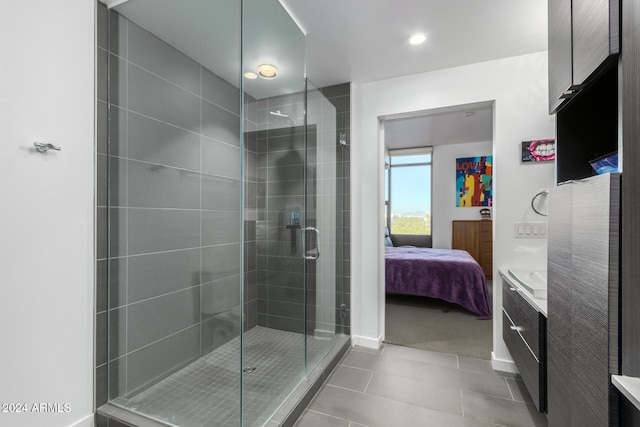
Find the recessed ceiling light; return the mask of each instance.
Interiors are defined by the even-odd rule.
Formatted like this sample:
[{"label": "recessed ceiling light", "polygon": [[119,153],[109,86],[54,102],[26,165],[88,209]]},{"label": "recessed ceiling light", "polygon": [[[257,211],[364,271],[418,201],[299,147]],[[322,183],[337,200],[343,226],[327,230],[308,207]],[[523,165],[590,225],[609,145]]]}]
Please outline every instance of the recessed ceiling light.
[{"label": "recessed ceiling light", "polygon": [[413,45],[418,45],[423,43],[426,41],[427,35],[423,33],[416,33],[412,35],[411,35],[409,39],[409,43]]},{"label": "recessed ceiling light", "polygon": [[245,78],[250,79],[256,79],[258,77],[257,74],[256,74],[252,72],[246,72],[244,75]]},{"label": "recessed ceiling light", "polygon": [[261,77],[265,79],[275,79],[278,75],[278,70],[276,66],[269,64],[263,64],[258,66],[258,75]]}]

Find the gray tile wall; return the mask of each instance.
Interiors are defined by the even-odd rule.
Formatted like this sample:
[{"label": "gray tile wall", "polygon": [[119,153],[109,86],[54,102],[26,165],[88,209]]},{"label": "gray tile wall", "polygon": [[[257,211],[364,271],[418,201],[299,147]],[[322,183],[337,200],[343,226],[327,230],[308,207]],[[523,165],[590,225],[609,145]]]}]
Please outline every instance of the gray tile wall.
[{"label": "gray tile wall", "polygon": [[[96,405],[101,406],[110,397],[132,393],[160,379],[223,344],[240,333],[242,320],[241,257],[245,256],[246,273],[245,278],[246,311],[244,329],[257,325],[255,242],[255,220],[245,222],[246,254],[241,253],[241,201],[240,94],[237,88],[138,26],[98,3],[97,152],[98,171],[97,224],[98,232],[96,340]],[[255,163],[255,154],[246,149],[244,155]],[[256,173],[246,176],[255,185]],[[247,198],[246,207],[253,208],[255,204]]]},{"label": "gray tile wall", "polygon": [[258,279],[257,254],[258,191],[261,179],[258,172],[257,136],[255,131],[257,127],[257,101],[248,94],[244,94],[244,124],[245,128],[244,139],[245,145],[244,156],[244,190],[245,194],[244,207],[245,279],[244,296],[245,321],[248,329],[258,325],[258,290],[257,283]]},{"label": "gray tile wall", "polygon": [[259,102],[258,117],[265,117],[266,123],[259,124],[265,129],[257,133],[258,161],[258,174],[262,179],[259,184],[257,202],[259,209],[259,220],[257,224],[258,304],[258,325],[299,333],[304,333],[305,296],[304,291],[304,261],[302,254],[300,240],[300,227],[293,224],[286,214],[296,210],[301,213],[304,209],[304,145],[305,141],[304,126],[283,124],[281,118],[274,118],[278,123],[269,122],[269,111],[282,110],[296,118],[294,111],[303,111],[304,95],[291,96],[265,100]]},{"label": "gray tile wall", "polygon": [[108,379],[107,364],[109,356],[108,351],[108,310],[109,302],[108,287],[109,273],[108,250],[108,174],[109,112],[107,91],[108,85],[108,63],[107,59],[108,39],[108,11],[104,4],[97,2],[97,68],[96,83],[97,89],[96,122],[97,133],[96,140],[97,163],[96,216],[96,317],[95,380],[95,392],[96,408],[107,402],[108,392]]},{"label": "gray tile wall", "polygon": [[[342,196],[337,205],[338,210],[336,223],[338,227],[342,227],[342,232],[338,233],[337,250],[337,294],[336,301],[341,301],[346,307],[346,316],[343,320],[343,332],[350,336],[350,231],[351,215],[350,211],[351,205],[350,180],[350,95],[351,83],[345,83],[319,89],[336,109],[337,142],[340,140],[340,133],[344,133],[347,143],[346,147],[339,147],[337,153],[337,194]],[[336,315],[338,319],[340,315],[338,311]]]},{"label": "gray tile wall", "polygon": [[[257,122],[251,124],[258,130],[250,133],[257,142],[258,186],[257,193],[257,221],[258,304],[258,325],[301,333],[304,329],[305,298],[303,284],[304,265],[301,254],[299,229],[287,227],[287,213],[297,206],[304,208],[304,128],[302,124],[304,119],[303,96],[298,94],[259,100],[255,105]],[[336,323],[344,323],[344,332],[350,334],[350,189],[350,165],[349,148],[341,147],[338,143],[341,132],[345,132],[349,142],[350,118],[350,83],[320,89],[336,108],[336,159],[337,228],[336,255]],[[307,268],[307,332],[313,332],[314,328],[316,289],[314,263],[308,263]],[[310,149],[307,176],[313,176],[315,139],[312,128],[307,143]],[[296,125],[270,115],[269,111],[281,111],[297,121]],[[342,302],[348,307],[346,319],[340,319],[340,306]],[[307,226],[315,226],[314,220],[307,218]]]}]

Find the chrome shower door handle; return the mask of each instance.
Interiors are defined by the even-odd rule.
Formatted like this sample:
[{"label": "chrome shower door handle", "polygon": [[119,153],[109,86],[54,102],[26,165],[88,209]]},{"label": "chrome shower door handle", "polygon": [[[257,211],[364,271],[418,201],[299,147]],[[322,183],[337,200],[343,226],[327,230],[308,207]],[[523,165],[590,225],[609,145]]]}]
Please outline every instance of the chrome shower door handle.
[{"label": "chrome shower door handle", "polygon": [[[319,248],[320,244],[320,238],[319,231],[314,227],[306,227],[301,230],[301,246],[303,249],[303,255],[304,259],[315,260],[319,258],[320,254]],[[316,241],[317,247],[315,248],[315,252],[310,255],[307,254],[306,245],[306,239],[305,239],[307,231],[312,231],[316,233]]]}]

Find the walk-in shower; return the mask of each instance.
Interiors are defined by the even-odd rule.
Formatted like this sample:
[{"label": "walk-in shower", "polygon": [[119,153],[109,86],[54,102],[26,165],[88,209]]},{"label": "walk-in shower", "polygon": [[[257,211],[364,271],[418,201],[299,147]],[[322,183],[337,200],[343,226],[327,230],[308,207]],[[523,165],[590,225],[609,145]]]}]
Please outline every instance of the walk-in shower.
[{"label": "walk-in shower", "polygon": [[[109,49],[99,51],[98,63],[108,68],[109,160],[109,253],[108,392],[110,405],[174,426],[248,426],[282,421],[293,399],[304,395],[301,387],[328,354],[334,355],[348,342],[342,325],[346,310],[341,279],[345,263],[343,207],[345,191],[335,107],[305,76],[305,38],[277,0],[130,0],[113,7],[108,13]],[[278,78],[268,79],[242,77],[266,63],[278,66]]]}]

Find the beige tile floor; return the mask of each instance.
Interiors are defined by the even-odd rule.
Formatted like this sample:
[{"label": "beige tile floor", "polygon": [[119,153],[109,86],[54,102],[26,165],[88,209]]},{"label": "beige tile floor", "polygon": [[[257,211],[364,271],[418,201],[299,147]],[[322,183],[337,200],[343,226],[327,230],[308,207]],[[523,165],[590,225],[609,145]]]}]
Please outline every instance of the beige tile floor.
[{"label": "beige tile floor", "polygon": [[322,388],[296,423],[296,427],[377,427],[427,426],[432,427],[478,427],[497,426],[520,427],[547,427],[546,417],[538,413],[519,377],[513,374],[493,371],[489,361],[392,345],[385,345],[377,351],[355,347],[349,350],[326,384]]}]

